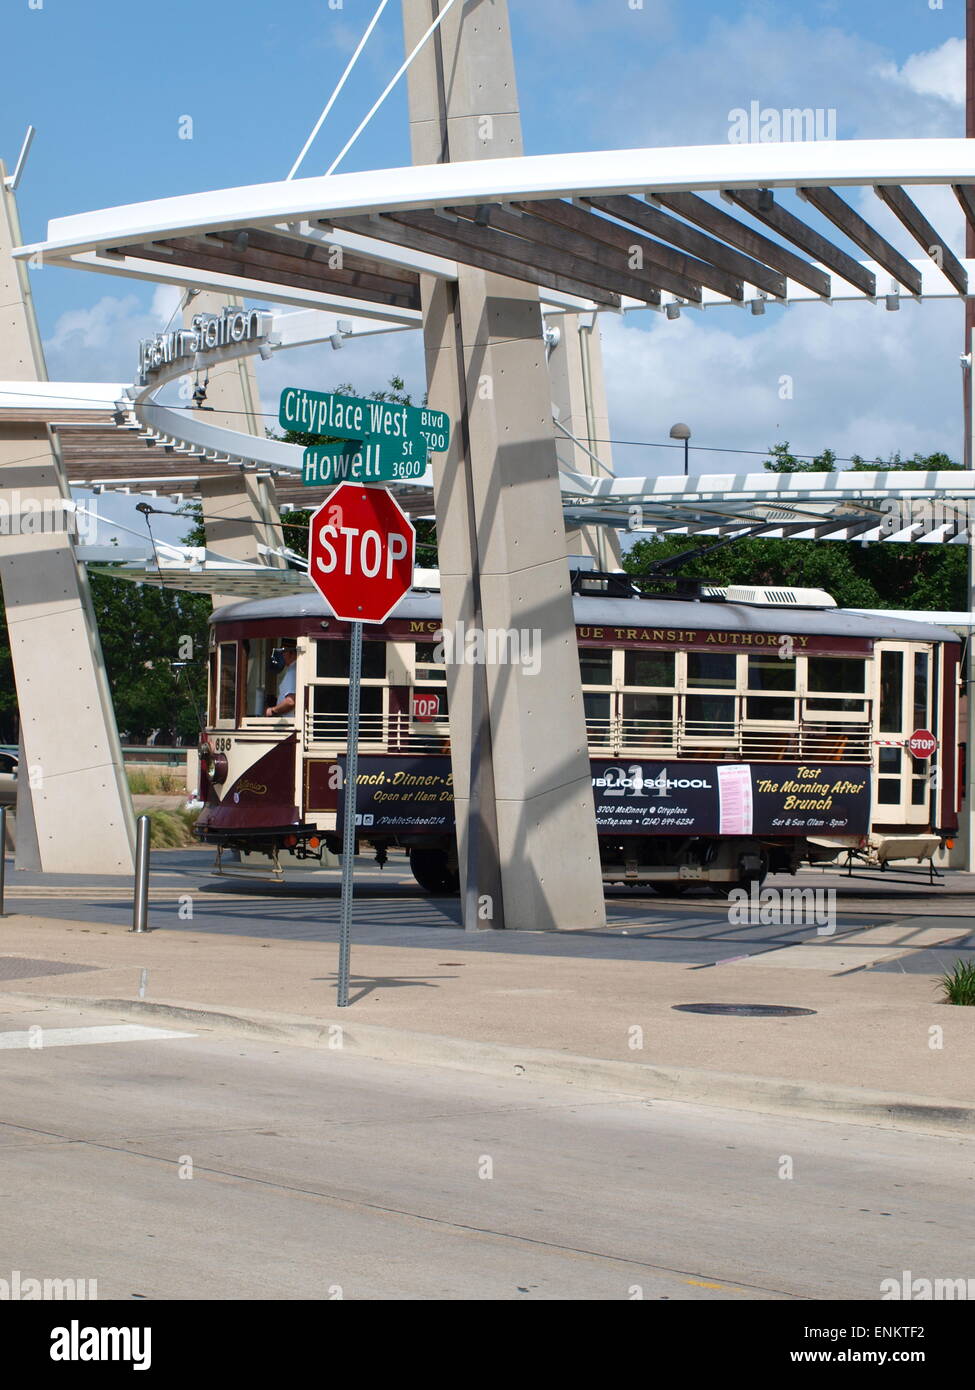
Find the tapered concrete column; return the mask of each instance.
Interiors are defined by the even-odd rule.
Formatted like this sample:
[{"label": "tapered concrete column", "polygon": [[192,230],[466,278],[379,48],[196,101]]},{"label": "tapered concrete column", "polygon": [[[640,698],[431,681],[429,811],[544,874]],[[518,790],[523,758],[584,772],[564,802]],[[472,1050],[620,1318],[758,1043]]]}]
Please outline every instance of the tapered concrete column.
[{"label": "tapered concrete column", "polygon": [[[599,321],[597,314],[566,314],[545,315],[546,328],[557,330],[558,341],[549,346],[548,362],[552,385],[552,397],[561,425],[580,443],[575,443],[557,428],[556,437],[559,458],[574,472],[605,477],[612,474],[612,453]],[[606,526],[584,525],[567,529],[567,546],[569,555],[584,555],[593,559],[600,570],[611,571],[621,569],[621,550],[616,529]]]},{"label": "tapered concrete column", "polygon": [[[449,631],[479,629],[490,642],[506,631],[518,633],[520,661],[448,665],[452,757],[467,925],[530,929],[594,927],[605,921],[576,643],[540,305],[533,286],[462,266],[457,284],[423,280],[424,328],[430,401],[455,419],[451,451],[435,457],[435,495],[445,625]],[[410,69],[410,107],[414,162],[423,163],[519,155],[522,145],[506,0],[462,0]],[[441,0],[403,0],[406,43],[410,50],[434,18]]]},{"label": "tapered concrete column", "polygon": [[[284,560],[260,554],[259,545],[279,548],[284,544],[273,480],[264,475],[227,464],[226,472],[199,480],[204,526],[208,547],[229,558],[284,567]],[[264,437],[264,426],[252,357],[215,364],[209,370],[204,416],[208,424]],[[206,290],[196,294],[183,309],[187,327],[195,314],[220,314],[227,305],[242,305],[242,300]],[[225,596],[214,595],[215,608],[233,600]]]},{"label": "tapered concrete column", "polygon": [[[7,508],[8,528],[0,536],[0,571],[20,713],[22,758],[18,781],[18,820],[26,832],[18,838],[17,866],[53,872],[132,873],[134,866],[134,819],[86,575],[76,558],[69,530],[53,524],[70,495],[53,436],[45,424],[4,423],[0,416],[0,494]],[[22,243],[13,193],[3,186],[4,166],[0,168],[0,379],[34,381],[47,379],[24,265],[11,259],[11,248]]]}]

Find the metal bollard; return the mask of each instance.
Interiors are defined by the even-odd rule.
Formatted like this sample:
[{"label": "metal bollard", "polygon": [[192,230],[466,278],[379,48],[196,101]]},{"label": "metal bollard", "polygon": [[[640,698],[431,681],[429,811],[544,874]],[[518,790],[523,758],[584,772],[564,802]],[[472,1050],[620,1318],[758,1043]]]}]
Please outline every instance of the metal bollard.
[{"label": "metal bollard", "polygon": [[5,880],[6,827],[6,807],[0,806],[0,918],[5,917],[4,902]]},{"label": "metal bollard", "polygon": [[137,826],[135,889],[132,932],[143,933],[147,931],[148,903],[150,818],[147,814],[138,817]]}]

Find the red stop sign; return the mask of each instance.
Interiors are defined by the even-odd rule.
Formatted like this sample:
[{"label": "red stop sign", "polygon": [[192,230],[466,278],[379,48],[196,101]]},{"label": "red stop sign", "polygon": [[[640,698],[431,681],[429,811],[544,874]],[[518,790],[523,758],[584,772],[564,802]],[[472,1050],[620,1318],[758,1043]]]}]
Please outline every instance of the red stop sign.
[{"label": "red stop sign", "polygon": [[346,482],[338,485],[310,518],[308,568],[309,577],[340,620],[382,623],[412,585],[415,550],[415,527],[387,489]]},{"label": "red stop sign", "polygon": [[930,757],[937,747],[937,740],[931,732],[925,729],[918,729],[909,738],[906,746],[915,759],[924,759]]},{"label": "red stop sign", "polygon": [[440,700],[438,694],[414,694],[412,702],[413,719],[418,722],[430,722],[440,714]]}]

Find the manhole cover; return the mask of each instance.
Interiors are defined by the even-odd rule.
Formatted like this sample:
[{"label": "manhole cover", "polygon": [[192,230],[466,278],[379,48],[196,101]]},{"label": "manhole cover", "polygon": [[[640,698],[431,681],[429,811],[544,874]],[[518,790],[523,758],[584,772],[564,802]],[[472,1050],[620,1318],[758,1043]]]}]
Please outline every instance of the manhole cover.
[{"label": "manhole cover", "polygon": [[99,969],[100,967],[63,963],[40,959],[7,957],[0,957],[0,979],[8,980],[32,978],[60,974],[82,972]]},{"label": "manhole cover", "polygon": [[774,1017],[812,1015],[816,1013],[815,1010],[799,1007],[759,1004],[730,1004],[702,1003],[671,1006],[674,1010],[704,1014],[755,1017]]}]

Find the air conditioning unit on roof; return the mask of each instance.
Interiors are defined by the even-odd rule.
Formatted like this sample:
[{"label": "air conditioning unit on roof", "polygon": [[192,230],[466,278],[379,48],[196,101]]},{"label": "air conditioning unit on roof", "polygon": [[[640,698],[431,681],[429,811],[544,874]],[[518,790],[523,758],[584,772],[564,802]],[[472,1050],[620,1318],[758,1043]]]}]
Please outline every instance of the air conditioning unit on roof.
[{"label": "air conditioning unit on roof", "polygon": [[837,606],[834,599],[823,589],[759,586],[719,586],[709,585],[702,588],[702,596],[724,598],[727,602],[786,607],[833,608]]}]

